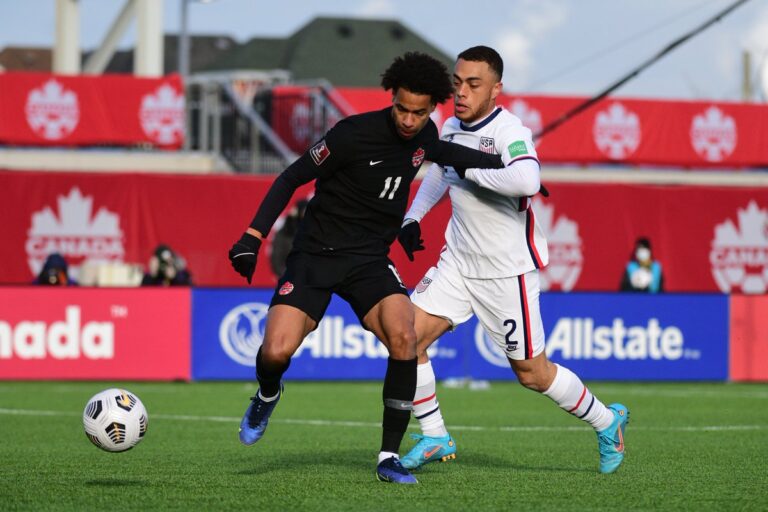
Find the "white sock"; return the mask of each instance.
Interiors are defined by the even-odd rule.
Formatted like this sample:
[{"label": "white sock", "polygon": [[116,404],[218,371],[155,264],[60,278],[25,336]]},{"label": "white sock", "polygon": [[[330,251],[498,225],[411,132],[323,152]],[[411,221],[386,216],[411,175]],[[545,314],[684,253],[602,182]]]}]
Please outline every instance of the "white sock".
[{"label": "white sock", "polygon": [[397,453],[381,451],[378,455],[378,463],[381,463],[382,461],[387,459],[391,457],[396,457],[394,458],[399,459],[399,455]]},{"label": "white sock", "polygon": [[614,418],[613,414],[601,401],[596,398],[573,372],[562,366],[555,364],[557,371],[556,375],[550,387],[544,393],[554,401],[564,410],[589,423],[598,431],[603,430],[609,426]]},{"label": "white sock", "polygon": [[435,385],[436,381],[434,372],[430,360],[425,363],[417,365],[417,386],[413,404],[413,411],[414,415],[419,421],[423,434],[430,437],[442,437],[448,435],[444,422],[436,397]]}]

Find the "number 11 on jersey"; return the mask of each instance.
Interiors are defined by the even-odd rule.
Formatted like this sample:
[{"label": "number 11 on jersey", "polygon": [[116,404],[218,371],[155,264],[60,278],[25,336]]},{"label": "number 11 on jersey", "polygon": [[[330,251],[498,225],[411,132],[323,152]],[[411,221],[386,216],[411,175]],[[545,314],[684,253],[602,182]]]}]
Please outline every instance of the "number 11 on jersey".
[{"label": "number 11 on jersey", "polygon": [[[399,176],[394,179],[394,185],[387,198],[388,200],[392,200],[396,191],[400,185],[402,177]],[[392,183],[392,177],[387,177],[385,180],[384,187],[379,196],[379,198],[384,198],[387,194]]]}]

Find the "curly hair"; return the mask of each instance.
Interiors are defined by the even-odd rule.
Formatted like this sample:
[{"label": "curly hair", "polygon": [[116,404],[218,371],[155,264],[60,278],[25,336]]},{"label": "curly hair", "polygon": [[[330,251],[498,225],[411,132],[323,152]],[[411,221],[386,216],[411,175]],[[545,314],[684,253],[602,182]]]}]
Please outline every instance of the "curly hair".
[{"label": "curly hair", "polygon": [[432,56],[418,52],[406,52],[403,56],[397,57],[382,75],[381,85],[386,90],[396,92],[399,88],[403,88],[413,93],[429,95],[433,104],[444,103],[453,93],[451,79],[446,66]]}]

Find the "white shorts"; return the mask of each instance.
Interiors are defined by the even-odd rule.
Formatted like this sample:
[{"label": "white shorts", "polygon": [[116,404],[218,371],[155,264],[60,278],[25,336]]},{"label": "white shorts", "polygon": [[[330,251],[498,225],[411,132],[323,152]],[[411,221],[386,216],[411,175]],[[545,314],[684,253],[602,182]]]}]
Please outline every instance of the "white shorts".
[{"label": "white shorts", "polygon": [[431,267],[411,295],[412,302],[427,313],[444,318],[454,327],[468,320],[474,313],[490,338],[502,349],[508,358],[516,360],[531,359],[545,349],[545,339],[539,304],[540,287],[538,269],[522,275],[504,278],[484,279],[467,278],[461,275],[448,252],[443,252],[437,267]]}]

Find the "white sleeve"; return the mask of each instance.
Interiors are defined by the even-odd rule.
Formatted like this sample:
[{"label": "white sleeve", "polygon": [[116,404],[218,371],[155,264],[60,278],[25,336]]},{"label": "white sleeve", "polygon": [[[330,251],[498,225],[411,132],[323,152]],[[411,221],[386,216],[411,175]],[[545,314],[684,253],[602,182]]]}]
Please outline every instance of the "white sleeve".
[{"label": "white sleeve", "polygon": [[441,167],[436,164],[432,164],[427,171],[414,199],[408,211],[405,216],[405,219],[412,219],[420,222],[429,211],[442,197],[448,189],[448,184],[443,178],[443,172]]},{"label": "white sleeve", "polygon": [[484,188],[492,190],[500,194],[510,197],[521,197],[534,196],[540,189],[540,171],[538,162],[535,158],[516,159],[504,169],[467,169],[465,178],[474,182]]}]

